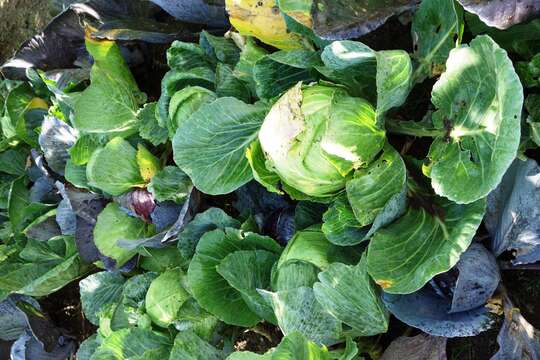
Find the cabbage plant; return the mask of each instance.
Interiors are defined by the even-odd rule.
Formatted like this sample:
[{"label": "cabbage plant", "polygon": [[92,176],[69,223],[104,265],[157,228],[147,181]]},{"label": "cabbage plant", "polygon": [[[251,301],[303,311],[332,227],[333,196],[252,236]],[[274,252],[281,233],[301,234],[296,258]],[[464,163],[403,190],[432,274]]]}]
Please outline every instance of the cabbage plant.
[{"label": "cabbage plant", "polygon": [[[313,0],[93,0],[70,4],[43,32],[24,45],[1,70],[8,80],[0,80],[0,358],[62,360],[76,356],[78,360],[200,360],[328,360],[456,358],[455,343],[448,338],[498,334],[493,360],[540,359],[540,333],[526,319],[535,302],[519,297],[519,279],[505,270],[537,268],[540,261],[540,157],[540,8],[535,0],[367,0],[345,1]],[[94,333],[72,334],[70,324],[60,322],[54,304],[69,300],[60,317],[76,312]],[[536,283],[529,282],[525,289],[534,300]],[[77,289],[81,297],[63,299]]]},{"label": "cabbage plant", "polygon": [[385,144],[385,131],[376,125],[375,109],[364,99],[350,96],[343,87],[329,84],[317,84],[304,86],[300,83],[284,94],[273,106],[266,116],[258,136],[263,151],[267,159],[266,167],[277,174],[285,186],[306,195],[320,198],[329,197],[337,194],[344,189],[346,181],[351,178],[355,170],[368,166]]}]

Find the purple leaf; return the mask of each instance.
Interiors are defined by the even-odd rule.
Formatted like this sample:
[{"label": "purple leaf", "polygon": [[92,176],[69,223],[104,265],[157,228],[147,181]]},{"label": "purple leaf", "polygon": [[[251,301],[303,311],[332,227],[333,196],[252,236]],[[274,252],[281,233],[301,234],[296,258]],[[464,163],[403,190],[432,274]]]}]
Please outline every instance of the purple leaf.
[{"label": "purple leaf", "polygon": [[467,11],[477,14],[481,20],[488,25],[500,29],[507,29],[513,25],[528,21],[540,16],[540,2],[537,0],[457,0]]},{"label": "purple leaf", "polygon": [[425,334],[419,334],[419,335],[412,337],[401,336],[393,341],[385,351],[380,359],[381,360],[447,360],[446,351],[447,338],[432,336]]}]

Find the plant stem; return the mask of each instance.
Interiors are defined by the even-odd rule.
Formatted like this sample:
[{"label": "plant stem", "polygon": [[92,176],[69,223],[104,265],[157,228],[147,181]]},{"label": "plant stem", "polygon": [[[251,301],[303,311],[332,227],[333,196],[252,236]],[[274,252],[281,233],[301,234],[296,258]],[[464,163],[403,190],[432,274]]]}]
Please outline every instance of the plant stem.
[{"label": "plant stem", "polygon": [[419,137],[441,137],[445,136],[447,131],[444,129],[437,129],[429,127],[424,124],[419,122],[409,121],[404,121],[392,119],[387,119],[385,124],[386,130],[390,133],[408,135]]}]

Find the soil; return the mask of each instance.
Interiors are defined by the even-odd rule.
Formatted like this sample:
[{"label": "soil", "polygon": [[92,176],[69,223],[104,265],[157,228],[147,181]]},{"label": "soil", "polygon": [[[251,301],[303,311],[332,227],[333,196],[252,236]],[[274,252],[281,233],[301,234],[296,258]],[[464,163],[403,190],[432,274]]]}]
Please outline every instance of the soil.
[{"label": "soil", "polygon": [[80,300],[79,285],[79,281],[76,280],[55,293],[51,294],[46,297],[39,300],[42,309],[51,319],[54,324],[64,330],[66,335],[73,337],[79,344],[97,331],[96,327],[89,322],[84,316]]},{"label": "soil", "polygon": [[47,0],[0,0],[0,63],[2,63],[14,54],[17,48],[24,42],[39,32],[45,27],[52,17],[51,9]]}]

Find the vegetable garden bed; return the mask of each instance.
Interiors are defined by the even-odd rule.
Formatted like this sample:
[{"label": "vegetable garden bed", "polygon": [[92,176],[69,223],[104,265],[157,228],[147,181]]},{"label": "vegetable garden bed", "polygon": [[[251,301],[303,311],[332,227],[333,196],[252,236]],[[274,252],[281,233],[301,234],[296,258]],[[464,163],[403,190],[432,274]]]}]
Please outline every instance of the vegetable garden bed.
[{"label": "vegetable garden bed", "polygon": [[62,10],[41,33],[24,43],[0,69],[0,210],[0,358],[33,360],[278,359],[539,359],[540,233],[540,9],[539,1],[395,0],[384,1],[252,0],[53,1]]}]

